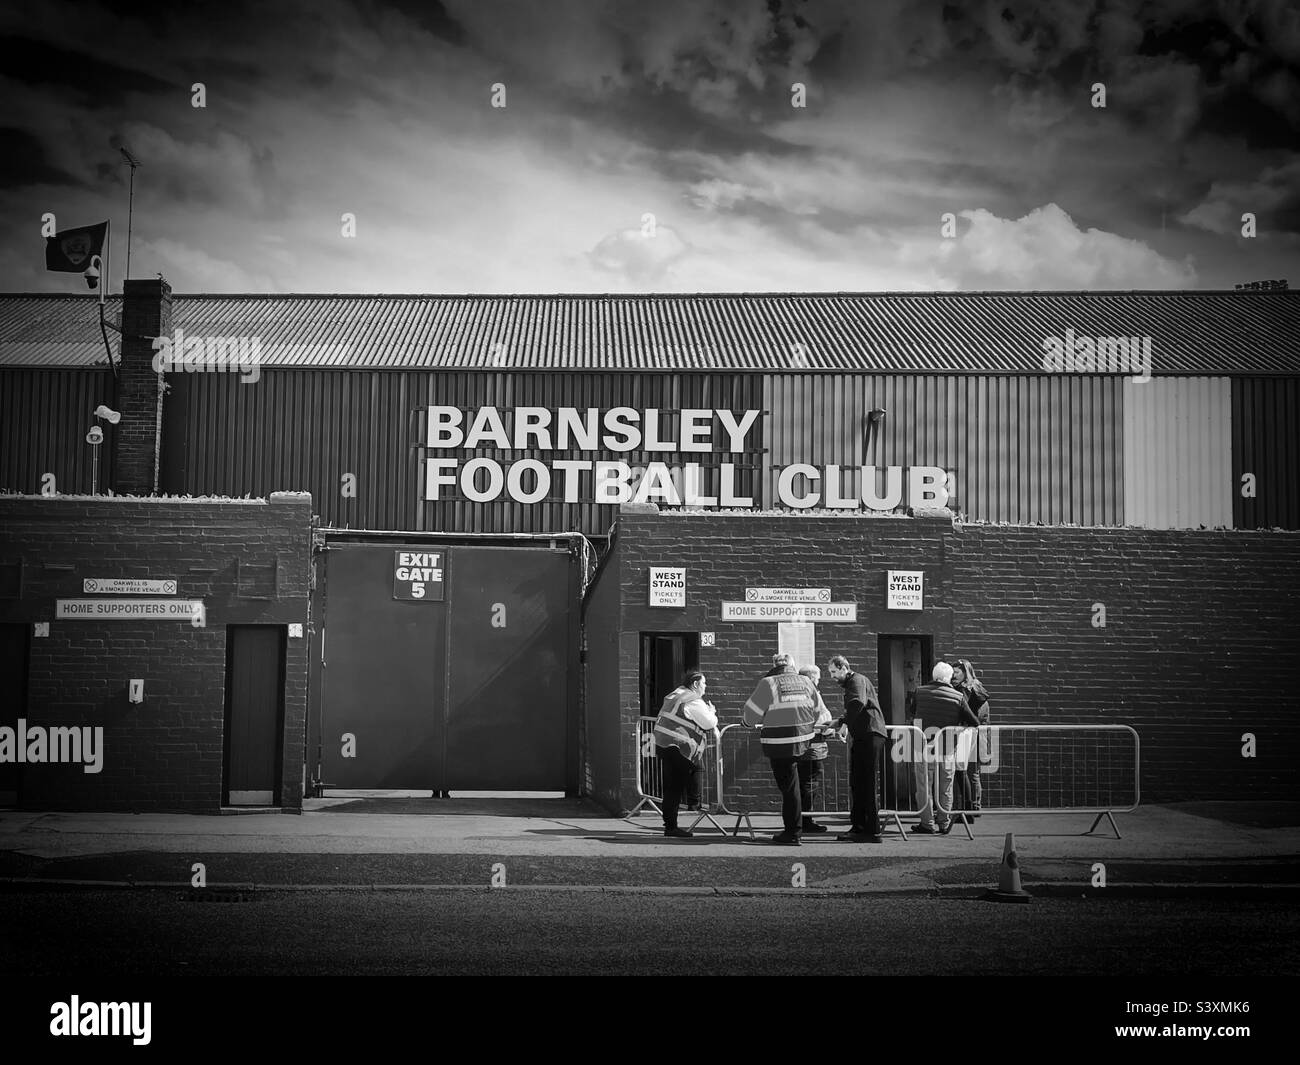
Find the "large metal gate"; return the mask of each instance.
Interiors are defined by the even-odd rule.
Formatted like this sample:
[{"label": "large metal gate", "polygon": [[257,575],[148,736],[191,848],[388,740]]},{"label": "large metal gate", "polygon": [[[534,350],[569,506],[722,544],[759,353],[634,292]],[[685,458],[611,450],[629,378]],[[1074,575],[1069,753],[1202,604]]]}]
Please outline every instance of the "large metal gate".
[{"label": "large metal gate", "polygon": [[576,791],[577,568],[567,540],[506,546],[444,545],[415,536],[408,541],[330,542],[317,558],[317,617],[308,759],[309,773],[324,789],[515,790]]}]

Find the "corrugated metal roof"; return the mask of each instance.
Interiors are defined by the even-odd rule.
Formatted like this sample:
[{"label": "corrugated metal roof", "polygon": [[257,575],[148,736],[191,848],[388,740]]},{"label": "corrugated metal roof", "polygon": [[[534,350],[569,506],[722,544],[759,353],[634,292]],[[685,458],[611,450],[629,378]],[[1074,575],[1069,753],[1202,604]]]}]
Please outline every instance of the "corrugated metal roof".
[{"label": "corrugated metal roof", "polygon": [[[1043,373],[1045,337],[1152,337],[1152,372],[1157,375],[1294,375],[1300,372],[1300,292],[1160,291],[1156,292],[1036,292],[435,296],[403,295],[174,295],[174,326],[194,335],[257,338],[264,366],[336,368],[814,371],[952,373]],[[0,295],[0,365],[59,367],[101,365],[106,361],[94,296]],[[108,318],[120,319],[120,296],[108,300]]]}]

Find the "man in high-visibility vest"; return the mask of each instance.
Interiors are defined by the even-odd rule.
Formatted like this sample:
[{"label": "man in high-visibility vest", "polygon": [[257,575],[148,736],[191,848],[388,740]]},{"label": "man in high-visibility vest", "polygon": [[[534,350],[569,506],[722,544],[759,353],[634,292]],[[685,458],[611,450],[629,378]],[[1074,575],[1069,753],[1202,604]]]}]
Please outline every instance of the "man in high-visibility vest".
[{"label": "man in high-visibility vest", "polygon": [[664,835],[670,838],[688,838],[694,836],[690,830],[678,828],[678,814],[684,793],[692,792],[698,794],[698,785],[694,784],[702,766],[709,736],[717,729],[716,709],[703,699],[707,686],[705,675],[697,669],[685,674],[682,685],[670,693],[665,699],[655,724],[654,739],[657,754],[662,768]]},{"label": "man in high-visibility vest", "polygon": [[799,758],[808,751],[817,734],[816,722],[819,696],[811,681],[797,672],[793,662],[787,661],[781,672],[761,678],[744,707],[743,720],[746,725],[761,728],[760,738],[764,754],[769,759],[776,784],[782,795],[783,831],[772,838],[775,845],[800,846],[802,814],[797,764]]}]

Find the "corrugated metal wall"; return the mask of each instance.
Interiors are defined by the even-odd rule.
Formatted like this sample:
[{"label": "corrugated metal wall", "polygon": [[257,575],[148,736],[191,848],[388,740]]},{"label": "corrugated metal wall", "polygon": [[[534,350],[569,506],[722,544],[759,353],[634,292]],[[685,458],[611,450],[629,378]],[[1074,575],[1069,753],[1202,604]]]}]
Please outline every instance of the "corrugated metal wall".
[{"label": "corrugated metal wall", "polygon": [[53,473],[57,492],[64,494],[90,493],[92,486],[92,447],[84,439],[92,425],[100,425],[104,432],[104,442],[99,447],[99,485],[104,492],[112,473],[113,426],[97,420],[92,413],[99,404],[113,405],[112,380],[108,370],[28,370],[0,372],[0,491],[33,494],[41,493],[43,475]]},{"label": "corrugated metal wall", "polygon": [[[769,453],[741,460],[763,465],[737,487],[760,505],[775,501],[775,468],[791,462],[942,466],[954,476],[954,506],[969,519],[1020,522],[1300,528],[1300,380],[1285,378],[1160,378],[1141,385],[1087,375],[997,376],[786,374],[349,371],[265,370],[257,384],[241,384],[236,374],[173,374],[165,419],[163,491],[194,494],[263,495],[283,489],[309,490],[324,521],[339,527],[539,532],[572,529],[599,536],[613,523],[616,508],[587,504],[448,501],[425,505],[420,425],[411,413],[428,405],[583,407],[762,409],[771,412],[749,440]],[[54,473],[59,492],[89,492],[91,448],[83,441],[97,404],[114,402],[106,370],[24,369],[0,372],[0,491],[36,493],[46,472]],[[111,474],[113,428],[105,424],[100,469],[101,487]],[[876,440],[867,441],[865,416],[874,407],[887,409]],[[1256,474],[1256,497],[1241,498],[1241,475]],[[504,462],[531,455],[546,460],[558,455],[511,452],[494,456]],[[342,494],[344,473],[356,474],[356,496]],[[600,454],[637,463],[673,457]],[[463,460],[486,451],[446,453]]]},{"label": "corrugated metal wall", "polygon": [[[683,408],[761,409],[762,378],[754,374],[593,374],[562,372],[340,371],[265,369],[257,383],[241,384],[235,375],[197,374],[172,377],[176,387],[168,401],[163,485],[166,491],[263,495],[276,490],[310,490],[324,523],[347,528],[506,532],[580,531],[594,536],[608,532],[618,508],[587,503],[565,504],[558,475],[552,484],[552,498],[530,505],[504,498],[476,504],[457,497],[423,504],[424,472],[422,419],[414,414],[431,405],[510,408],[520,406],[679,410]],[[635,467],[651,461],[750,464],[751,470],[737,469],[737,491],[758,497],[763,457],[598,452],[583,458],[624,461]],[[549,464],[563,452],[477,450],[444,452],[462,464],[479,455],[507,464],[527,457]],[[356,474],[356,497],[344,496],[341,490],[345,473]],[[761,449],[761,430],[749,433],[747,443]],[[675,432],[676,418],[664,418],[665,432]]]},{"label": "corrugated metal wall", "polygon": [[[370,372],[264,371],[256,383],[243,384],[235,374],[174,374],[164,410],[164,450],[161,481],[164,492],[265,496],[280,490],[312,492],[314,509],[326,523],[348,528],[388,529],[413,528],[421,479],[417,452],[409,447],[407,428],[417,379],[414,375]],[[346,473],[355,476],[354,494],[344,494]]]},{"label": "corrugated metal wall", "polygon": [[1228,378],[1154,378],[1142,384],[1124,382],[1124,514],[1128,525],[1159,528],[1231,527],[1233,522],[1231,392]]},{"label": "corrugated metal wall", "polygon": [[[1300,381],[1293,378],[1239,378],[1232,381],[1233,462],[1232,467],[1233,514],[1237,528],[1300,528]],[[1255,475],[1255,495],[1251,499],[1242,496],[1242,478],[1247,472]]]},{"label": "corrugated metal wall", "polygon": [[[950,504],[971,520],[1112,525],[1123,523],[1119,379],[1084,375],[988,376],[788,374],[767,376],[766,407],[770,408],[768,498],[776,499],[777,468],[796,461],[847,466],[933,465],[947,469],[955,486]],[[867,414],[874,408],[886,409],[874,443],[867,440]],[[845,493],[857,491],[857,476],[845,475]],[[884,488],[884,474],[878,474],[878,491]]]}]

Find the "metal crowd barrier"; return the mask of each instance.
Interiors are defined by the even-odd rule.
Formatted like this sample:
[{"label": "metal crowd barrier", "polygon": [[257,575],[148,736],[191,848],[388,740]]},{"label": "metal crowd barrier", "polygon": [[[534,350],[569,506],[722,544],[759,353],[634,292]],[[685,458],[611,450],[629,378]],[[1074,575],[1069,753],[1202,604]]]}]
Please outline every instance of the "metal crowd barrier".
[{"label": "metal crowd barrier", "polygon": [[[1011,725],[981,725],[978,730],[949,728],[935,734],[934,756],[951,755],[955,767],[978,765],[981,802],[978,813],[1001,814],[1096,813],[1088,833],[1093,832],[1104,817],[1117,838],[1122,838],[1113,814],[1130,812],[1140,805],[1140,739],[1134,728],[1124,725]],[[936,809],[962,819],[970,833],[966,810],[946,810],[936,799]],[[940,760],[936,757],[931,785],[938,783]]]},{"label": "metal crowd barrier", "polygon": [[[962,825],[970,840],[972,814],[1096,813],[1088,834],[1106,817],[1117,838],[1122,838],[1113,814],[1134,811],[1140,803],[1140,741],[1135,729],[1124,725],[1000,725],[932,730],[929,736],[917,725],[891,725],[877,779],[881,820],[891,819],[904,839],[902,816],[918,816],[925,805],[918,777],[924,771],[934,811]],[[733,836],[745,821],[753,837],[752,814],[779,815],[781,799],[762,751],[759,730],[732,723],[720,731],[717,762],[718,805],[721,812],[737,818]],[[831,740],[821,788],[810,815],[848,816],[850,809],[847,745]],[[979,809],[947,808],[939,791],[940,773],[946,763],[965,772],[978,764],[981,801]],[[959,794],[955,780],[953,808]]]},{"label": "metal crowd barrier", "polygon": [[[644,807],[648,806],[661,816],[663,797],[662,764],[657,755],[653,735],[657,717],[639,717],[634,737],[637,747],[635,784],[639,801],[627,815],[625,819],[636,817]],[[688,827],[692,831],[705,819],[725,835],[727,831],[712,816],[713,801],[709,798],[716,790],[718,743],[711,735],[706,743],[704,762],[699,776],[700,790],[700,805],[694,820]]]},{"label": "metal crowd barrier", "polygon": [[[718,747],[718,806],[722,813],[737,818],[732,834],[737,836],[743,820],[753,838],[752,814],[780,814],[781,797],[773,779],[769,763],[761,748],[760,730],[739,724],[729,724],[721,730]],[[912,746],[919,751],[924,747],[924,736],[920,729],[906,725],[890,725],[886,742],[877,769],[877,800],[881,820],[891,820],[901,838],[907,838],[901,817],[919,814],[915,801],[914,767],[908,763],[896,764],[890,756],[896,745]],[[815,796],[812,809],[803,811],[806,816],[851,816],[849,745],[832,738],[828,743],[828,757],[821,762],[823,771],[820,789]]]},{"label": "metal crowd barrier", "polygon": [[662,766],[656,755],[653,734],[657,717],[642,717],[638,718],[637,729],[633,737],[637,752],[635,782],[639,802],[628,814],[628,818],[638,816],[642,808],[648,806],[662,816],[662,810],[659,805],[662,801]]}]

